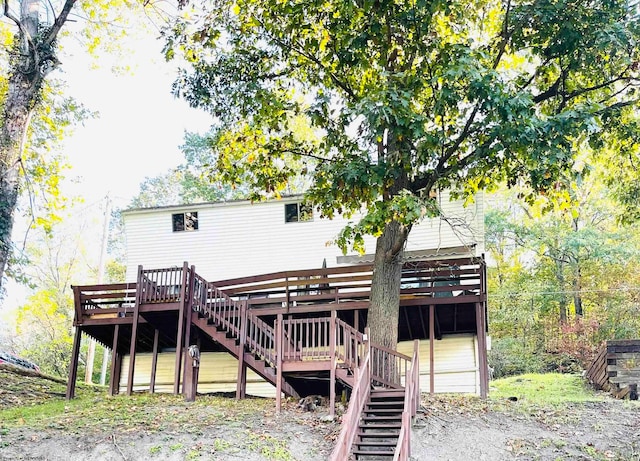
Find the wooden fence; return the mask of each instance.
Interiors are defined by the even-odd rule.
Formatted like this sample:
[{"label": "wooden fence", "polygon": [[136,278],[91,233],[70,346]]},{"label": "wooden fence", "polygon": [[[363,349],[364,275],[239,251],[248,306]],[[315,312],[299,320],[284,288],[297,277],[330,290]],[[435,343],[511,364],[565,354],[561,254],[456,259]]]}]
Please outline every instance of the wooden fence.
[{"label": "wooden fence", "polygon": [[640,340],[611,340],[603,343],[596,357],[586,372],[586,376],[590,383],[597,389],[609,392],[616,398],[638,399],[638,385],[640,381]]}]

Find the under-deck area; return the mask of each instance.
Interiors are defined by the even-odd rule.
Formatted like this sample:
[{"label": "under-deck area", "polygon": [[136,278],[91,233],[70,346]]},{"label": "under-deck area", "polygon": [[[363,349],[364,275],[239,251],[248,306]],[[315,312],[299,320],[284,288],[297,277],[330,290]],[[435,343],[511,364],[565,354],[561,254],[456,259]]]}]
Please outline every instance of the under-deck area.
[{"label": "under-deck area", "polygon": [[[369,264],[276,273],[211,282],[198,275],[196,268],[185,263],[180,267],[157,269],[139,268],[136,282],[122,284],[74,286],[76,335],[67,398],[73,398],[81,334],[85,333],[112,350],[110,393],[118,393],[121,379],[127,382],[127,392],[132,393],[136,354],[152,353],[150,392],[154,391],[157,357],[160,351],[175,353],[174,393],[183,392],[191,362],[186,351],[190,345],[197,345],[200,352],[227,352],[238,360],[236,396],[243,397],[246,391],[246,369],[250,369],[275,386],[278,401],[281,394],[296,396],[319,393],[325,388],[333,396],[336,386],[351,386],[367,341],[366,329],[373,266]],[[431,349],[430,388],[433,392],[433,343],[446,335],[470,334],[477,336],[480,395],[486,395],[488,384],[486,361],[486,268],[482,258],[458,258],[445,260],[407,262],[403,270],[398,325],[399,341],[428,340]],[[409,357],[394,351],[376,348],[379,366],[396,370],[400,383]],[[129,355],[128,368],[121,367],[122,357]]]}]

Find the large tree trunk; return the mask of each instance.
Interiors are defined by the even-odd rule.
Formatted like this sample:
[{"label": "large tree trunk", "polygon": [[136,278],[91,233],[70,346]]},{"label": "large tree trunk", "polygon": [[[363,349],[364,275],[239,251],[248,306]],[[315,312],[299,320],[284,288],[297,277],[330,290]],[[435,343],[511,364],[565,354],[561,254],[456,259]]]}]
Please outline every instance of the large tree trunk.
[{"label": "large tree trunk", "polygon": [[393,221],[386,224],[383,234],[377,239],[371,293],[371,303],[368,313],[368,325],[370,329],[371,341],[376,344],[395,350],[397,345],[401,274],[403,262],[403,250],[408,234],[408,229],[397,222]]},{"label": "large tree trunk", "polygon": [[64,24],[76,0],[66,0],[59,15],[45,32],[39,20],[40,8],[40,0],[21,0],[20,17],[15,17],[11,12],[6,1],[4,3],[4,15],[16,25],[18,30],[15,37],[16,47],[11,51],[15,54],[10,60],[11,69],[9,73],[7,94],[0,129],[0,289],[11,254],[11,236],[13,228],[14,216],[20,189],[20,174],[21,160],[31,116],[41,93],[42,85],[46,75],[59,64],[55,54],[55,40],[61,28]]},{"label": "large tree trunk", "polygon": [[20,178],[21,156],[32,112],[42,85],[42,74],[35,64],[31,53],[22,53],[20,57],[16,57],[16,62],[8,81],[8,90],[2,119],[4,122],[0,128],[0,288],[11,253],[11,237],[13,228],[14,216],[20,188]]}]

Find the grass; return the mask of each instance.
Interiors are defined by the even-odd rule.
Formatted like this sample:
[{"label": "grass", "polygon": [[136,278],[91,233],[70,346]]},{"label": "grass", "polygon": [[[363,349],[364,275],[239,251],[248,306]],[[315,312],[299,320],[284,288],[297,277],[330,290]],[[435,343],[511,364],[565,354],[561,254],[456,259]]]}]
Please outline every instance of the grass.
[{"label": "grass", "polygon": [[604,399],[602,395],[589,388],[583,379],[577,375],[567,374],[550,373],[546,374],[528,374],[500,379],[491,382],[490,396],[491,400],[502,400],[516,397],[520,401],[541,405],[550,405],[599,401]]}]

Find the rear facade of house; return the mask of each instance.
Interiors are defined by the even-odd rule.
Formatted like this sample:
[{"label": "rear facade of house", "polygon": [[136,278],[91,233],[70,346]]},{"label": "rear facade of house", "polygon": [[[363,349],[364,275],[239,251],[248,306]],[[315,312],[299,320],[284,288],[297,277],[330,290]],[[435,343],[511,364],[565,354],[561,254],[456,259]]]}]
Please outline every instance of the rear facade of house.
[{"label": "rear facade of house", "polygon": [[[289,355],[301,364],[281,367],[295,395],[328,393],[333,365],[323,364],[326,342],[337,342],[327,331],[339,323],[361,335],[365,332],[375,238],[366,238],[366,254],[344,253],[332,242],[344,225],[359,218],[322,219],[298,197],[253,204],[246,201],[195,204],[124,211],[127,260],[126,283],[111,287],[76,287],[76,327],[113,349],[111,392],[149,390],[157,392],[181,390],[184,357],[178,344],[197,343],[201,351],[197,392],[237,392],[241,380],[246,394],[275,397],[281,390],[264,373],[250,366],[242,375],[242,358],[230,352],[216,333],[182,319],[176,301],[187,297],[187,274],[202,286],[213,287],[232,302],[243,302],[264,328],[280,328],[287,339],[305,349]],[[399,323],[398,352],[409,356],[417,339],[419,344],[421,391],[486,394],[486,293],[483,230],[483,196],[466,206],[443,193],[439,198],[444,218],[426,219],[412,229],[406,246]],[[164,286],[163,297],[142,301],[138,293],[150,288]],[[132,323],[131,319],[136,303],[141,305]],[[337,386],[349,387],[347,378]]]}]

